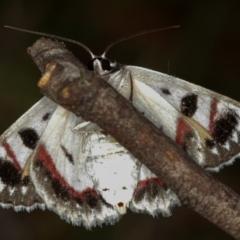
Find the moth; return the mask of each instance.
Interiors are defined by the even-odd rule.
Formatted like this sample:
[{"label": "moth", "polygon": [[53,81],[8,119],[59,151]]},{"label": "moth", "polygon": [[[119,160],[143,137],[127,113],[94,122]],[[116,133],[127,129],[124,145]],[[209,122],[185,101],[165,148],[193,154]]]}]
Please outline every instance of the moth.
[{"label": "moth", "polygon": [[[141,212],[150,214],[154,216],[160,213],[164,216],[171,216],[171,208],[180,203],[175,193],[146,167],[135,158],[111,136],[104,135],[99,127],[95,123],[87,122],[48,99],[44,97],[22,116],[8,129],[0,136],[0,205],[4,208],[13,207],[16,211],[23,210],[30,211],[37,208],[53,210],[63,219],[75,225],[84,225],[87,229],[103,223],[112,224],[118,220],[129,208],[135,212]],[[160,128],[189,154],[195,162],[205,169],[211,171],[218,171],[225,165],[231,164],[239,155],[240,149],[239,141],[240,135],[240,103],[222,95],[175,77],[163,73],[140,67],[124,65],[110,61],[106,57],[106,53],[117,41],[108,46],[102,55],[98,56],[93,54],[84,44],[78,43],[91,54],[91,59],[88,65],[89,70],[102,77],[127,99],[155,125]],[[51,37],[55,36],[43,34]]]}]

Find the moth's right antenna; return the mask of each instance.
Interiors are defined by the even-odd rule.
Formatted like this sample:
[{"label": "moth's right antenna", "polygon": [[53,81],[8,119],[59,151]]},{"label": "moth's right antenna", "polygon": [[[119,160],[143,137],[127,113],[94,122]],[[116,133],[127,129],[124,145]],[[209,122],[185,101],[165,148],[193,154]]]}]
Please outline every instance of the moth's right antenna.
[{"label": "moth's right antenna", "polygon": [[88,52],[91,56],[91,58],[94,58],[95,56],[87,46],[80,42],[66,38],[57,36],[55,35],[45,33],[34,31],[32,31],[20,28],[9,26],[4,26],[4,27],[20,31],[29,33],[37,35],[44,36],[57,39],[72,43],[78,45],[79,45]]}]

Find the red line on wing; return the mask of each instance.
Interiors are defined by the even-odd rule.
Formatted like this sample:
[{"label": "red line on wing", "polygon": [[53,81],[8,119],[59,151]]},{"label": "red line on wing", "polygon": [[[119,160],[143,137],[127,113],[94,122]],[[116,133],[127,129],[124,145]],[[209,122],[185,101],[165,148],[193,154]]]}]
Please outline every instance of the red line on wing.
[{"label": "red line on wing", "polygon": [[91,187],[85,189],[85,190],[80,193],[73,189],[65,180],[58,171],[51,157],[47,151],[44,145],[40,144],[39,145],[37,149],[37,153],[35,159],[35,160],[40,161],[44,164],[44,167],[46,167],[48,171],[52,173],[52,176],[60,182],[60,184],[68,189],[69,195],[70,193],[73,197],[78,198],[84,199],[88,192],[89,193],[91,191],[95,191],[94,189],[90,188]]},{"label": "red line on wing", "polygon": [[8,156],[12,161],[14,165],[14,167],[20,171],[22,171],[22,169],[19,163],[18,162],[16,157],[10,145],[5,141],[2,143],[2,145],[6,152]]},{"label": "red line on wing", "polygon": [[137,185],[137,189],[135,190],[139,190],[144,188],[148,188],[153,184],[155,184],[162,187],[164,186],[164,182],[159,178],[157,177],[153,177],[155,178],[148,178],[144,180],[139,181]]},{"label": "red line on wing", "polygon": [[213,133],[215,124],[215,117],[217,113],[217,106],[219,102],[217,99],[213,99],[211,105],[210,115],[209,130],[211,134]]},{"label": "red line on wing", "polygon": [[191,130],[188,124],[184,118],[179,118],[178,121],[176,131],[176,136],[175,141],[180,145],[184,144],[185,138],[187,132],[191,132]]}]

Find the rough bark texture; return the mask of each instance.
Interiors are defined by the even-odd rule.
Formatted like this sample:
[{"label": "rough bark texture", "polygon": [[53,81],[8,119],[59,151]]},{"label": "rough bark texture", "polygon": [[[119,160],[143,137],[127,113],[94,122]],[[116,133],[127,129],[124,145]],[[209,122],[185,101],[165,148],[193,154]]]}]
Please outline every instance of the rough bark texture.
[{"label": "rough bark texture", "polygon": [[39,83],[42,93],[65,108],[88,121],[91,121],[97,124],[104,130],[106,134],[110,134],[153,172],[162,179],[177,195],[183,205],[194,210],[210,221],[218,226],[236,239],[240,239],[240,200],[238,195],[226,186],[216,180],[208,173],[195,164],[185,152],[172,140],[166,136],[140,113],[134,107],[106,82],[102,79],[86,69],[71,53],[67,51],[63,44],[46,39],[39,39],[32,47],[27,50],[41,71],[44,74]]}]

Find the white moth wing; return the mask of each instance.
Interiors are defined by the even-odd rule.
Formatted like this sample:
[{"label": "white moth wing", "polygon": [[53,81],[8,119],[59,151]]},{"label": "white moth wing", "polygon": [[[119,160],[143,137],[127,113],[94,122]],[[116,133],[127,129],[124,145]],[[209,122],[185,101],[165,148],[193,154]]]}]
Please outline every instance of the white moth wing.
[{"label": "white moth wing", "polygon": [[84,151],[88,157],[86,162],[87,170],[89,174],[92,178],[98,191],[106,201],[108,203],[121,214],[126,213],[126,208],[128,207],[133,195],[134,190],[136,187],[138,179],[139,167],[138,161],[123,147],[110,136],[105,136],[99,132],[97,133],[93,133],[89,135],[85,145],[85,149]]},{"label": "white moth wing", "polygon": [[130,204],[131,209],[136,212],[141,212],[150,214],[154,216],[160,213],[164,216],[171,216],[171,208],[176,205],[180,205],[180,201],[178,199],[176,195],[171,189],[167,188],[163,181],[150,171],[145,165],[141,164],[141,168],[139,172],[138,183],[135,189],[132,200]]},{"label": "white moth wing", "polygon": [[[113,223],[120,218],[121,214],[117,211],[115,207],[109,203],[107,198],[105,199],[101,194],[103,190],[101,188],[101,170],[93,165],[99,166],[97,161],[91,154],[91,149],[87,150],[87,145],[92,144],[91,136],[95,134],[96,126],[91,133],[91,127],[85,132],[81,132],[81,126],[86,125],[81,118],[77,117],[72,113],[59,106],[53,116],[39,142],[32,160],[31,169],[31,176],[38,192],[48,208],[56,212],[62,218],[76,225],[83,225],[88,228],[105,223]],[[94,171],[89,168],[88,161],[94,168],[96,176],[87,171]],[[104,177],[111,181],[107,174]],[[105,153],[104,148],[100,154]],[[94,165],[91,161],[95,161]],[[98,154],[94,152],[95,156]]]},{"label": "white moth wing", "polygon": [[[148,213],[154,216],[158,213],[162,213],[165,217],[171,214],[170,209],[175,205],[180,203],[177,197],[171,190],[167,188],[163,182],[152,173],[142,164],[135,158],[129,152],[110,136],[103,135],[100,131],[101,129],[94,124],[84,122],[76,127],[80,133],[89,133],[85,141],[85,148],[83,152],[87,155],[86,164],[88,173],[92,178],[98,191],[106,201],[108,203],[114,207],[121,214],[125,214],[127,206],[136,212],[143,212]],[[95,131],[90,134],[91,129]],[[81,124],[82,128],[78,129]]]},{"label": "white moth wing", "polygon": [[133,86],[133,104],[148,118],[157,126],[161,128],[170,137],[183,147],[193,158],[201,166],[210,170],[218,171],[222,166],[233,162],[233,160],[239,156],[240,149],[239,140],[239,136],[240,124],[239,126],[240,107],[239,103],[229,98],[204,88],[180,79],[158,72],[143,68],[131,66],[125,66],[111,77],[109,82],[118,80],[130,75]]},{"label": "white moth wing", "polygon": [[44,203],[37,193],[29,175],[29,168],[30,158],[40,138],[42,133],[47,125],[49,120],[57,105],[47,98],[43,98],[38,102],[22,116],[8,129],[3,133],[0,139],[0,205],[3,207],[12,207],[16,210],[25,210],[29,211],[38,206],[44,208]]},{"label": "white moth wing", "polygon": [[[187,150],[190,149],[189,154],[202,166],[204,161],[204,156],[202,151],[198,150],[203,148],[202,147],[201,137],[197,129],[188,121],[187,117],[184,116],[158,93],[152,88],[144,82],[145,75],[141,74],[141,82],[135,74],[129,71],[129,69],[123,67],[122,69],[111,76],[108,81],[111,84],[116,88],[116,83],[121,81],[128,82],[132,85],[133,92],[131,93],[133,105],[146,117],[158,127],[161,128],[166,135],[175,140],[180,144],[184,145]],[[191,137],[185,137],[185,131],[191,132]],[[181,127],[180,131],[175,131],[178,125],[182,126]],[[120,93],[121,91],[128,92],[121,88]],[[129,99],[129,95],[125,95],[126,98]]]},{"label": "white moth wing", "polygon": [[[175,205],[180,203],[177,197],[171,190],[166,187],[164,183],[135,158],[129,152],[110,136],[103,135],[100,131],[94,133],[90,134],[86,137],[84,153],[88,156],[86,160],[86,164],[88,173],[92,178],[98,191],[106,201],[108,203],[114,207],[120,214],[125,214],[127,206],[136,212],[143,212],[148,213],[154,216],[158,213],[162,213],[165,217],[171,214],[170,210]],[[89,128],[85,127],[84,131],[89,132]],[[91,127],[96,131],[96,125]]]}]

